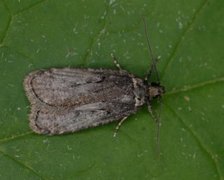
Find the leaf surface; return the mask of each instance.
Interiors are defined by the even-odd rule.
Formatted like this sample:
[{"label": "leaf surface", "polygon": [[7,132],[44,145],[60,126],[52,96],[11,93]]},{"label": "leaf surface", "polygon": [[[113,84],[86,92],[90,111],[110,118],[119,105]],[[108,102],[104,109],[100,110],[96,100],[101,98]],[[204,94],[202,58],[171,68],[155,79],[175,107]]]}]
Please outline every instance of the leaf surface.
[{"label": "leaf surface", "polygon": [[[136,1],[132,0],[88,1],[82,0],[72,1],[28,0],[24,1],[0,0],[0,130],[0,179],[70,179],[187,179],[223,179],[224,169],[224,145],[223,141],[224,133],[224,93],[224,53],[223,49],[224,33],[224,1],[190,0],[185,2],[174,0],[168,2],[164,0],[152,1],[142,0]],[[147,23],[154,54],[160,57],[158,68],[161,79],[161,84],[166,87],[166,93],[163,98],[160,114],[162,123],[160,138],[160,144],[161,154],[159,159],[156,158],[155,124],[147,111],[146,107],[141,108],[136,115],[130,116],[120,129],[117,137],[113,139],[113,133],[117,124],[114,123],[68,135],[52,136],[36,135],[30,130],[28,123],[29,103],[25,95],[22,84],[25,75],[34,70],[56,67],[75,67],[108,68],[115,69],[110,53],[115,53],[122,68],[138,76],[143,78],[149,67],[150,61],[148,54],[142,16],[146,18]],[[153,104],[158,111],[159,106]]]}]

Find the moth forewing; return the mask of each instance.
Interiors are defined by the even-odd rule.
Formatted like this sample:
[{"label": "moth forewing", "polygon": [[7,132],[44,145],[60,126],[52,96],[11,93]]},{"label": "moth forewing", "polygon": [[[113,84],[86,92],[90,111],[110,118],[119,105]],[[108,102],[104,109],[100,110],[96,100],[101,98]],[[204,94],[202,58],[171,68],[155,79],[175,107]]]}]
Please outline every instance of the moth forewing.
[{"label": "moth forewing", "polygon": [[62,69],[53,69],[37,71],[30,74],[25,78],[24,83],[25,90],[29,100],[31,103],[30,126],[36,133],[45,134],[60,134],[73,132],[111,122],[120,120],[136,112],[138,107],[144,104],[147,98],[146,94],[147,89],[142,80],[127,72],[127,71],[99,69],[80,69],[64,68]]}]

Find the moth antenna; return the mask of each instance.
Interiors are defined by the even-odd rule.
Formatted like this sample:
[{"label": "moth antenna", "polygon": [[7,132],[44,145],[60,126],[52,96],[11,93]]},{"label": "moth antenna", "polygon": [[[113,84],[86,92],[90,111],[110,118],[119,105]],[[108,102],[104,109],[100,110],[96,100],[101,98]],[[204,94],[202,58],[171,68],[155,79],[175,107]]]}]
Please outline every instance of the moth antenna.
[{"label": "moth antenna", "polygon": [[161,120],[160,115],[162,111],[162,102],[161,95],[160,98],[159,96],[157,100],[159,104],[159,113],[157,115],[157,136],[156,134],[157,142],[157,151],[160,157],[160,134]]},{"label": "moth antenna", "polygon": [[148,110],[150,113],[155,123],[156,127],[156,152],[158,159],[160,156],[160,116],[158,116],[158,114],[153,112],[150,105],[148,105]]},{"label": "moth antenna", "polygon": [[158,83],[159,81],[160,83],[160,80],[156,65],[157,61],[157,58],[154,56],[150,43],[149,35],[147,25],[145,18],[146,17],[143,17],[144,27],[145,34],[147,42],[149,57],[151,57],[152,61],[152,63],[151,63],[146,76],[145,81],[146,79],[149,83],[149,80],[148,80],[151,76],[152,72],[154,72]]}]

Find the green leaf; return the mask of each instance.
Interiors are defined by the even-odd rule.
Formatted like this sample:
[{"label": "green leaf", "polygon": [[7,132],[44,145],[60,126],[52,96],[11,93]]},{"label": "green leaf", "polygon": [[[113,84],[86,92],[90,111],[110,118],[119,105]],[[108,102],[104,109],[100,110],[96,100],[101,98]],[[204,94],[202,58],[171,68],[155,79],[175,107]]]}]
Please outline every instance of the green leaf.
[{"label": "green leaf", "polygon": [[[0,179],[165,179],[224,179],[224,133],[223,129],[224,125],[224,60],[223,42],[224,38],[224,1],[195,0],[183,1],[172,0],[168,2],[164,0],[151,1],[145,0],[129,0],[91,1],[81,0],[71,1],[17,0],[1,0],[0,5],[0,127]],[[110,56],[112,52],[117,56],[122,67],[135,75],[143,78],[149,67],[150,59],[148,55],[142,15],[146,18],[151,43],[155,54],[161,57],[158,64],[158,69],[161,76],[161,84],[166,87],[166,93],[163,98],[160,114],[162,125],[160,131],[160,144],[161,154],[159,160],[156,155],[155,124],[149,114],[146,107],[141,108],[137,114],[130,116],[120,129],[117,137],[113,139],[113,133],[117,124],[115,123],[67,135],[51,136],[37,135],[31,131],[28,125],[29,103],[25,95],[22,84],[25,75],[34,70],[53,67],[68,67],[115,68]],[[155,106],[155,110],[159,110],[159,106]]]}]

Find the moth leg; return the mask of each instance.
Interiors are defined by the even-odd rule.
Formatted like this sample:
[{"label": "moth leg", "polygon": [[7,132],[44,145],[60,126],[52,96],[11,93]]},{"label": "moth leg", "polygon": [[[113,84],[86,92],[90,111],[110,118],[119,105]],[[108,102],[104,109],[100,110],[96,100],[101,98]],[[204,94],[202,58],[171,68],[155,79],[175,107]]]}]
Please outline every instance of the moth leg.
[{"label": "moth leg", "polygon": [[111,53],[111,56],[113,60],[113,62],[115,65],[119,70],[123,70],[122,69],[120,65],[117,60],[117,58],[113,55],[115,54]]},{"label": "moth leg", "polygon": [[118,131],[122,124],[127,118],[128,117],[124,117],[124,118],[120,120],[120,121],[117,125],[115,129],[115,131],[113,137],[116,137]]}]

